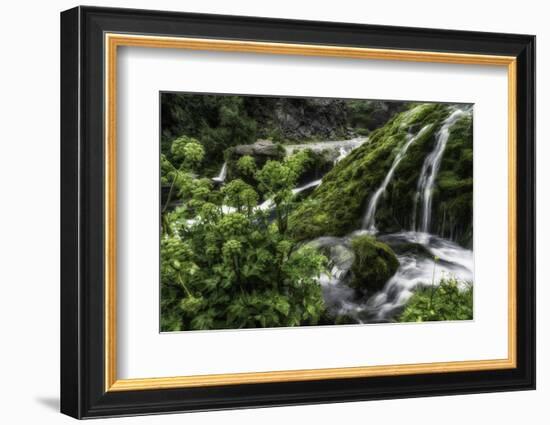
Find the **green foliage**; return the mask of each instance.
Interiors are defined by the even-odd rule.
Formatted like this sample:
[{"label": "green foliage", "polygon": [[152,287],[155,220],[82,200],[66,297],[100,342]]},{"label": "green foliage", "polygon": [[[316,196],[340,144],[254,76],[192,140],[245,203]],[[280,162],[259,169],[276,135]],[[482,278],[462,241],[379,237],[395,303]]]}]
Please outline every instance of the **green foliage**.
[{"label": "green foliage", "polygon": [[204,127],[201,132],[201,139],[207,151],[211,156],[219,161],[223,158],[223,151],[229,147],[244,144],[248,144],[254,141],[256,136],[256,125],[255,121],[248,117],[243,108],[243,98],[236,96],[229,96],[225,97],[218,97],[219,101],[218,118],[216,125]]},{"label": "green foliage", "polygon": [[[161,242],[161,327],[162,331],[310,325],[318,323],[326,312],[318,277],[325,270],[327,258],[308,247],[300,247],[285,234],[287,216],[294,205],[292,189],[304,163],[304,155],[296,155],[283,162],[269,161],[258,171],[247,158],[241,162],[242,169],[253,174],[257,182],[274,202],[276,221],[271,224],[268,213],[257,208],[259,196],[252,186],[239,179],[228,182],[220,191],[214,190],[209,180],[193,178],[184,166],[190,162],[183,158],[181,170],[176,170],[165,157],[161,171],[166,172],[165,179],[172,182],[183,205],[164,213],[163,220],[164,235]],[[179,141],[173,153],[178,159],[180,153],[189,155]]]},{"label": "green foliage", "polygon": [[172,154],[169,147],[173,140],[183,134],[200,140],[205,152],[205,159],[200,166],[204,169],[213,170],[218,169],[223,160],[223,153],[226,148],[240,144],[247,144],[253,142],[256,137],[256,122],[247,113],[243,97],[237,96],[202,95],[166,93],[162,95],[162,152],[166,154],[169,160],[178,165],[178,161]]},{"label": "green foliage", "polygon": [[299,152],[288,157],[283,162],[275,161],[267,161],[263,167],[256,173],[255,177],[258,183],[259,189],[269,198],[273,200],[278,230],[281,234],[285,234],[288,228],[288,219],[292,209],[294,197],[292,190],[296,185],[297,181],[308,158],[307,154],[303,152]]},{"label": "green foliage", "polygon": [[183,165],[188,168],[194,169],[204,158],[204,150],[201,144],[196,139],[185,136],[181,136],[172,142],[171,149],[172,156],[176,164]]},{"label": "green foliage", "polygon": [[419,322],[432,321],[455,320],[472,320],[473,316],[473,286],[468,283],[465,284],[466,288],[462,289],[459,281],[452,277],[440,279],[439,285],[434,287],[430,286],[423,286],[417,289],[406,305],[405,309],[397,319],[400,322]]},{"label": "green foliage", "polygon": [[[314,127],[331,122],[331,116],[324,117],[302,133],[304,119],[314,119],[313,111],[321,106],[302,102],[255,99],[235,96],[171,95],[164,100],[163,94],[161,168],[162,201],[161,278],[161,327],[162,331],[310,325],[321,323],[349,323],[350,317],[328,317],[318,279],[327,266],[327,257],[299,242],[319,236],[344,235],[359,227],[368,201],[383,180],[398,151],[412,134],[429,124],[429,129],[410,146],[378,204],[376,226],[383,232],[409,228],[419,171],[427,154],[432,150],[440,124],[451,111],[443,104],[412,104],[402,113],[386,111],[379,116],[366,116],[374,106],[368,101],[337,102],[326,107],[326,111],[337,110],[340,115],[329,134],[349,134],[341,119],[347,114],[351,127],[369,134],[369,141],[335,165],[321,153],[305,149],[284,159],[281,145],[274,153],[233,146],[251,144],[258,134],[273,133],[284,142],[296,137],[317,137]],[[436,183],[433,199],[433,216],[439,232],[468,245],[472,234],[472,121],[466,116],[452,127]],[[463,292],[456,281],[445,279],[437,286],[417,289],[399,320],[451,320],[471,317],[471,288]],[[370,236],[360,236],[351,241],[355,259],[350,286],[369,293],[378,290],[396,271],[398,262],[392,249]],[[299,184],[317,179],[323,174],[323,183],[314,190],[296,195],[292,191]],[[224,159],[229,166],[225,185],[215,185],[207,176],[214,176]],[[281,113],[285,108],[297,112],[291,118]]]},{"label": "green foliage", "polygon": [[319,179],[324,175],[331,170],[334,164],[334,159],[324,152],[319,152],[309,149],[304,149],[301,154],[305,156],[302,166],[302,171],[298,181],[304,183]]},{"label": "green foliage", "polygon": [[231,181],[222,188],[222,193],[224,196],[225,205],[236,208],[239,213],[245,210],[250,214],[252,213],[253,209],[257,204],[259,199],[258,195],[251,186],[239,179]]},{"label": "green foliage", "polygon": [[391,276],[396,272],[399,265],[396,255],[389,246],[379,241],[374,237],[369,235],[363,235],[352,239],[351,246],[355,255],[355,259],[351,269],[353,277],[349,285],[357,289],[373,292],[380,290]]},{"label": "green foliage", "polygon": [[237,169],[244,177],[251,178],[255,175],[257,169],[255,161],[253,157],[249,155],[243,155],[237,162]]}]

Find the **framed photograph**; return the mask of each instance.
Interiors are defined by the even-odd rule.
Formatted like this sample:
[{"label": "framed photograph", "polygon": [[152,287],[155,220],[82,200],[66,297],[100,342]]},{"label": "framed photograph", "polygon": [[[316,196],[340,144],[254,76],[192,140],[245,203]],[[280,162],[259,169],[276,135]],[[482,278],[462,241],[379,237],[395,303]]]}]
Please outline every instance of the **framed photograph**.
[{"label": "framed photograph", "polygon": [[535,36],[119,9],[79,7],[61,13],[61,192],[62,196],[61,359],[61,412],[79,418],[533,389],[535,385]]}]

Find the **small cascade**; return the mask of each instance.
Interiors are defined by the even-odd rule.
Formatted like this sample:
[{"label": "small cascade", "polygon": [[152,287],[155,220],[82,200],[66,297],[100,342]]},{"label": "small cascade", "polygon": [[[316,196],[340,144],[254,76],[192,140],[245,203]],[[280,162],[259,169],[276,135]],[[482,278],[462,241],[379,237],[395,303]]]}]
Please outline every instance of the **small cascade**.
[{"label": "small cascade", "polygon": [[318,179],[318,180],[313,181],[296,188],[293,189],[292,192],[295,195],[304,191],[308,189],[316,187],[320,185],[322,181],[322,179]]},{"label": "small cascade", "polygon": [[429,233],[431,222],[431,211],[433,190],[439,169],[450,133],[450,128],[462,117],[467,113],[464,110],[456,109],[446,119],[438,132],[436,144],[434,149],[426,158],[423,164],[418,182],[413,213],[413,228],[416,228],[416,209],[420,200],[421,212],[420,232]]},{"label": "small cascade", "polygon": [[[304,191],[308,189],[316,187],[320,185],[323,179],[319,179],[314,181],[307,183],[299,187],[292,189],[292,194],[295,195]],[[270,209],[274,208],[275,204],[271,198],[269,198],[255,208],[255,210],[266,211],[270,210]]]},{"label": "small cascade", "polygon": [[341,155],[344,150],[345,152],[344,157],[354,149],[368,142],[368,137],[357,137],[357,138],[335,141],[313,142],[298,144],[283,145],[287,155],[290,155],[301,150],[311,150],[315,152],[335,151],[337,150]]},{"label": "small cascade", "polygon": [[[292,189],[292,194],[295,195],[309,189],[314,188],[320,185],[323,179],[319,179],[314,181],[313,181]],[[260,204],[254,207],[254,211],[268,211],[274,208],[275,204],[272,198],[268,198]],[[222,209],[223,214],[229,214],[235,212],[236,208],[225,205],[223,204]]]},{"label": "small cascade", "polygon": [[[353,319],[357,323],[391,322],[406,304],[418,286],[425,286],[446,277],[453,276],[459,280],[460,288],[465,289],[469,282],[473,282],[473,252],[453,242],[434,235],[427,237],[423,234],[412,232],[402,232],[384,235],[379,239],[391,246],[400,247],[412,244],[423,247],[425,252],[420,254],[404,251],[396,253],[400,265],[396,272],[381,290],[365,297],[360,296],[349,286],[350,272],[355,256],[351,247],[351,240],[356,236],[364,234],[364,231],[356,231],[342,237],[321,237],[309,242],[308,245],[317,249],[322,249],[329,259],[328,271],[320,276],[319,280],[328,311],[335,316],[343,315]],[[436,255],[439,259],[436,266],[433,259]]]},{"label": "small cascade", "polygon": [[216,183],[224,183],[227,175],[227,164],[228,163],[224,162],[220,170],[219,175],[211,179]]},{"label": "small cascade", "polygon": [[337,157],[334,161],[334,165],[335,164],[339,162],[345,158],[351,150],[346,150],[342,145],[339,149],[339,153]]},{"label": "small cascade", "polygon": [[394,159],[391,167],[383,181],[370,200],[363,220],[362,229],[368,230],[369,232],[376,233],[375,219],[377,206],[380,198],[393,178],[394,173],[397,167],[405,155],[410,145],[411,145],[422,135],[429,129],[431,125],[425,125],[414,137],[410,133],[407,137],[407,140],[401,148]]}]

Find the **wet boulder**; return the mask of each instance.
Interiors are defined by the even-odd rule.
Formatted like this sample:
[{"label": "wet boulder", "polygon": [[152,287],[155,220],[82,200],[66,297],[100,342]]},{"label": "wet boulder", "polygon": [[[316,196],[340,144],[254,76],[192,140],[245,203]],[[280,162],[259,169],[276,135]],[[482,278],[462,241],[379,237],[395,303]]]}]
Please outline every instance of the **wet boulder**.
[{"label": "wet boulder", "polygon": [[276,144],[269,140],[257,140],[255,143],[247,145],[238,145],[227,149],[224,155],[227,166],[227,180],[232,180],[239,177],[249,184],[253,185],[255,184],[253,179],[249,179],[240,173],[237,167],[237,163],[240,158],[244,156],[248,156],[252,157],[257,168],[261,168],[268,160],[274,160],[279,161],[283,159],[285,155],[285,151],[280,144]]},{"label": "wet boulder", "polygon": [[370,235],[361,235],[351,240],[351,247],[355,255],[355,259],[351,267],[352,277],[350,281],[350,286],[360,291],[373,292],[377,291],[383,288],[384,284],[394,275],[398,268],[399,264],[398,260],[394,252],[389,246]]},{"label": "wet boulder", "polygon": [[329,267],[331,276],[339,280],[343,280],[355,261],[355,254],[345,239],[341,238],[326,236],[328,237],[322,237],[309,242],[307,245],[318,250],[326,256],[329,260]]},{"label": "wet boulder", "polygon": [[256,159],[260,159],[264,158],[271,159],[281,159],[284,155],[284,149],[279,145],[274,143],[270,140],[259,140],[254,143],[247,145],[239,145],[232,148],[233,152],[236,157],[240,157],[245,155],[249,155]]}]

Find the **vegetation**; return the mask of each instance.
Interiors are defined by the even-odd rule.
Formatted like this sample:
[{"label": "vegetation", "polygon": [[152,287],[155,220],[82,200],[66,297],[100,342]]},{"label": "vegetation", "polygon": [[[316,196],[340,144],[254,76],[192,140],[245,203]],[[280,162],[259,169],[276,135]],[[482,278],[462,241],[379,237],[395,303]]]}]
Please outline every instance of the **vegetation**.
[{"label": "vegetation", "polygon": [[356,149],[333,168],[323,179],[323,184],[316,190],[308,201],[300,206],[291,219],[293,235],[298,239],[308,239],[328,234],[335,235],[343,235],[361,226],[362,216],[370,195],[376,190],[384,178],[393,161],[396,152],[405,142],[409,131],[418,132],[424,125],[433,124],[431,128],[408,150],[407,161],[402,161],[395,173],[395,181],[387,191],[393,202],[389,201],[381,206],[376,219],[382,223],[382,230],[394,230],[408,227],[410,219],[418,175],[426,150],[426,145],[431,146],[438,123],[448,115],[447,109],[442,104],[420,104],[405,112],[398,114],[384,126],[373,132],[367,143]]},{"label": "vegetation", "polygon": [[416,290],[403,311],[397,319],[400,322],[417,322],[451,320],[473,320],[473,285],[467,284],[465,289],[460,289],[460,282],[451,276],[449,278],[441,279],[438,285],[424,286]]},{"label": "vegetation", "polygon": [[294,202],[292,190],[300,174],[306,155],[296,154],[283,162],[269,161],[258,171],[248,158],[239,162],[243,172],[253,175],[262,191],[272,200],[275,219],[272,223],[269,217],[271,212],[258,209],[259,194],[250,185],[239,179],[233,180],[218,191],[213,189],[209,180],[193,178],[191,173],[198,167],[202,149],[194,138],[177,138],[171,145],[172,157],[181,164],[177,168],[164,156],[162,160],[163,177],[177,197],[187,201],[172,211],[164,207],[161,246],[161,327],[162,331],[309,325],[318,323],[325,310],[318,278],[326,264],[326,258],[311,248],[301,247],[287,235],[288,217]]},{"label": "vegetation", "polygon": [[452,239],[457,239],[462,245],[472,247],[473,230],[473,129],[471,116],[463,116],[451,129],[440,171],[436,184],[436,189],[434,195],[435,212],[438,224],[437,233]]},{"label": "vegetation", "polygon": [[[419,172],[427,155],[434,147],[441,124],[452,111],[447,105],[438,104],[326,99],[306,99],[180,94],[162,95],[161,186],[161,331],[170,331],[356,323],[355,315],[331,310],[320,283],[321,274],[329,275],[336,264],[348,274],[338,282],[355,289],[353,302],[364,300],[384,288],[405,256],[424,259],[432,254],[425,244],[408,241],[383,243],[372,235],[353,236],[360,227],[369,200],[385,178],[397,154],[410,138],[425,129],[409,148],[380,199],[376,213],[376,226],[382,234],[412,229]],[[470,247],[472,239],[472,167],[473,151],[471,114],[452,125],[432,197],[433,232]],[[417,288],[402,312],[391,320],[404,321],[459,320],[472,318],[472,288],[449,276],[439,282],[425,282]],[[305,149],[287,156],[283,143],[353,137],[368,134],[369,140],[336,163],[334,154]],[[334,245],[307,243],[319,237],[340,241]],[[224,162],[227,167],[226,178],[213,179]],[[314,183],[302,192],[296,188],[307,183]]]},{"label": "vegetation", "polygon": [[166,93],[162,95],[162,134],[161,147],[166,156],[176,167],[180,165],[177,158],[170,154],[172,142],[175,138],[185,135],[200,140],[205,152],[205,160],[201,164],[201,171],[213,177],[223,161],[224,150],[231,146],[253,143],[256,137],[256,122],[246,112],[245,98],[239,96],[189,95]]},{"label": "vegetation", "polygon": [[362,100],[345,101],[340,99],[280,98],[274,97],[189,94],[175,93],[163,93],[161,99],[162,150],[170,161],[174,160],[168,152],[172,140],[182,135],[193,137],[201,141],[206,154],[201,166],[204,175],[213,177],[223,162],[226,149],[233,146],[251,144],[257,139],[269,139],[276,143],[290,143],[320,140],[335,140],[365,134],[383,125],[395,112],[406,108],[407,104],[403,102],[389,102]]}]

